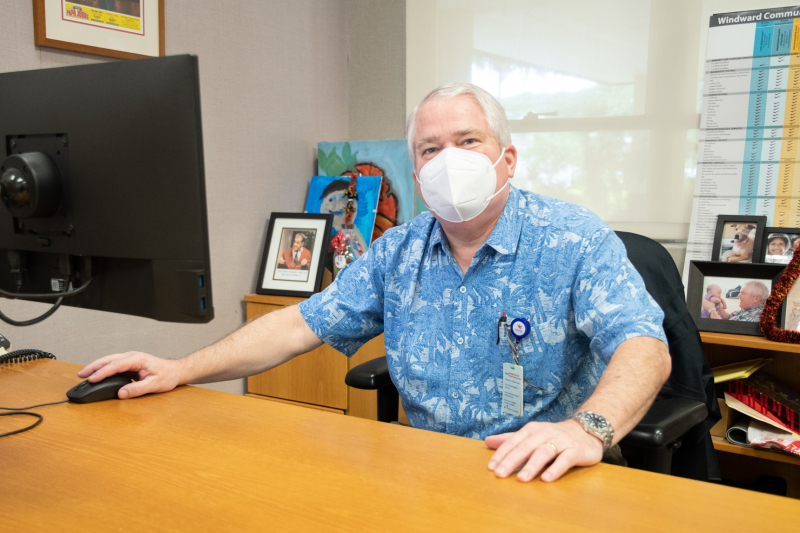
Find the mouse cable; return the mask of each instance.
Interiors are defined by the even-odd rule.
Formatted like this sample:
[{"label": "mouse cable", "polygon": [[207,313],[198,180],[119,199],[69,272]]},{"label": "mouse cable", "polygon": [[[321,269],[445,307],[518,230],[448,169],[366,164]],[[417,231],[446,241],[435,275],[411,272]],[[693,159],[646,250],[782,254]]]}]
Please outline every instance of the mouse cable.
[{"label": "mouse cable", "polygon": [[30,416],[38,418],[38,420],[32,424],[26,427],[17,430],[4,433],[0,433],[0,438],[24,432],[29,430],[35,427],[41,423],[43,419],[42,415],[35,413],[20,411],[21,412],[1,413],[0,412],[0,416]]},{"label": "mouse cable", "polygon": [[[24,410],[45,406],[66,403],[70,400],[62,400],[62,401],[40,404],[31,406],[11,408],[5,407],[0,407],[0,410],[12,411],[8,413],[0,413],[0,416],[32,416],[39,419],[29,426],[12,432],[0,433],[0,438],[27,431],[35,427],[43,421],[43,416],[36,413],[27,412]],[[16,363],[29,361],[43,358],[56,359],[53,354],[39,350],[31,349],[23,349],[1,354],[0,355],[0,364],[7,363]]]},{"label": "mouse cable", "polygon": [[0,433],[0,438],[24,432],[34,428],[43,421],[43,416],[36,413],[24,411],[24,410],[39,407],[66,403],[70,400],[63,400],[63,401],[48,403],[25,407],[17,408],[12,408],[0,407],[0,409],[11,411],[7,413],[0,413],[0,416],[30,416],[38,418],[34,423],[26,427],[13,431],[4,433]]},{"label": "mouse cable", "polygon": [[[0,410],[15,411],[19,411],[36,408],[44,406],[55,405],[69,402],[69,400],[62,400],[62,401],[47,403],[30,406],[13,408],[4,407],[0,407]],[[0,416],[4,416],[4,414],[0,414]]]}]

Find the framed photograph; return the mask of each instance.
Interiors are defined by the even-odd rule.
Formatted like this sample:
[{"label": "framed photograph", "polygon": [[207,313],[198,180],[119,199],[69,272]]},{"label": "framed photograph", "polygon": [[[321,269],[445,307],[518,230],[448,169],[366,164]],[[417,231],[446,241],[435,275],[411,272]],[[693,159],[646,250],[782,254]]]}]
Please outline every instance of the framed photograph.
[{"label": "framed photograph", "polygon": [[795,283],[789,291],[783,305],[781,316],[780,327],[782,329],[800,332],[800,283]]},{"label": "framed photograph", "polygon": [[768,263],[788,264],[791,260],[795,249],[800,245],[800,228],[767,227],[765,231],[763,258],[763,262]]},{"label": "framed photograph", "polygon": [[123,59],[165,56],[164,0],[33,0],[34,34],[35,45],[62,49]]},{"label": "framed photograph", "polygon": [[700,331],[720,332],[761,336],[759,320],[769,294],[786,267],[780,264],[732,264],[715,261],[692,261],[690,265],[687,298],[687,307]]},{"label": "framed photograph", "polygon": [[320,290],[324,268],[324,260],[328,245],[333,216],[329,214],[272,213],[270,220],[261,263],[261,267],[256,293],[263,294],[302,297],[308,297]]},{"label": "framed photograph", "polygon": [[763,259],[763,250],[762,245],[766,224],[766,216],[726,215],[718,215],[711,260],[732,263],[760,263]]}]

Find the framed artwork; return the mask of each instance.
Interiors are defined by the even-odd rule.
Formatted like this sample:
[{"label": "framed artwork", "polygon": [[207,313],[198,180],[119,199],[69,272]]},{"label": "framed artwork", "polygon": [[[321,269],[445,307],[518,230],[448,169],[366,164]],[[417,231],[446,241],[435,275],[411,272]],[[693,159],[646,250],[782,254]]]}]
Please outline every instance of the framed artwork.
[{"label": "framed artwork", "polygon": [[416,194],[413,177],[413,165],[408,152],[408,145],[406,139],[391,139],[387,140],[376,140],[318,143],[318,167],[320,176],[342,176],[346,179],[353,175],[360,176],[378,176],[382,178],[379,200],[372,236],[373,241],[390,228],[409,221],[422,210],[428,210],[423,204],[415,205]]},{"label": "framed artwork", "polygon": [[765,232],[763,260],[766,263],[788,264],[792,258],[793,253],[796,248],[800,246],[800,228],[766,227]]},{"label": "framed artwork", "polygon": [[687,294],[687,307],[700,331],[742,334],[761,336],[760,317],[772,289],[783,273],[785,266],[780,264],[732,264],[716,261],[691,261]]},{"label": "framed artwork", "polygon": [[34,38],[36,45],[124,59],[165,56],[164,0],[33,0]]},{"label": "framed artwork", "polygon": [[760,263],[763,259],[763,250],[762,245],[766,224],[766,216],[718,215],[711,260],[716,261],[735,263]]},{"label": "framed artwork", "polygon": [[[349,214],[346,210],[348,201],[347,192],[350,187],[352,177],[342,176],[314,176],[311,180],[305,208],[305,213],[328,213],[334,216],[331,231],[334,234],[341,230]],[[359,253],[364,253],[371,243],[382,179],[378,176],[356,176],[355,187],[358,196],[352,217],[352,221],[355,226],[355,239],[361,249]]]},{"label": "framed artwork", "polygon": [[327,214],[272,213],[267,232],[267,236],[263,251],[259,276],[256,292],[259,294],[304,297],[308,297],[320,290],[324,268],[325,253],[327,249],[333,215]]},{"label": "framed artwork", "polygon": [[784,302],[783,307],[780,326],[781,329],[800,332],[800,284],[795,283],[789,291]]}]

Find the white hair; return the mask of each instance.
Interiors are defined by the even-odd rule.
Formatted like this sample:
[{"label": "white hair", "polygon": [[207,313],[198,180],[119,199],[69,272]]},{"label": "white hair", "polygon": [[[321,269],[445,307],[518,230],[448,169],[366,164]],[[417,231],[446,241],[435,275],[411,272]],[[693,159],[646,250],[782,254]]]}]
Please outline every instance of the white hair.
[{"label": "white hair", "polygon": [[511,137],[505,111],[493,96],[478,86],[468,83],[449,83],[440,86],[429,93],[412,111],[407,119],[406,132],[409,154],[412,161],[416,161],[414,147],[414,136],[418,109],[426,103],[436,98],[448,99],[461,95],[468,95],[475,99],[484,112],[491,134],[503,149],[511,144]]},{"label": "white hair", "polygon": [[747,291],[750,295],[757,296],[761,296],[761,302],[766,302],[769,296],[770,292],[764,283],[755,280],[751,280],[744,284],[742,291]]}]

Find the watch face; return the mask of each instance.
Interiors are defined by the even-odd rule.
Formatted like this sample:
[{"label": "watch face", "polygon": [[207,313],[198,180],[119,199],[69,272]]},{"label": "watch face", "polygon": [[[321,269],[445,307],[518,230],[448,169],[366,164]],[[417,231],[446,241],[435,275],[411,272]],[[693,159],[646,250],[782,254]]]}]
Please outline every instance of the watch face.
[{"label": "watch face", "polygon": [[605,419],[601,416],[593,413],[587,415],[587,420],[589,424],[595,427],[602,428],[606,427],[607,423]]}]

